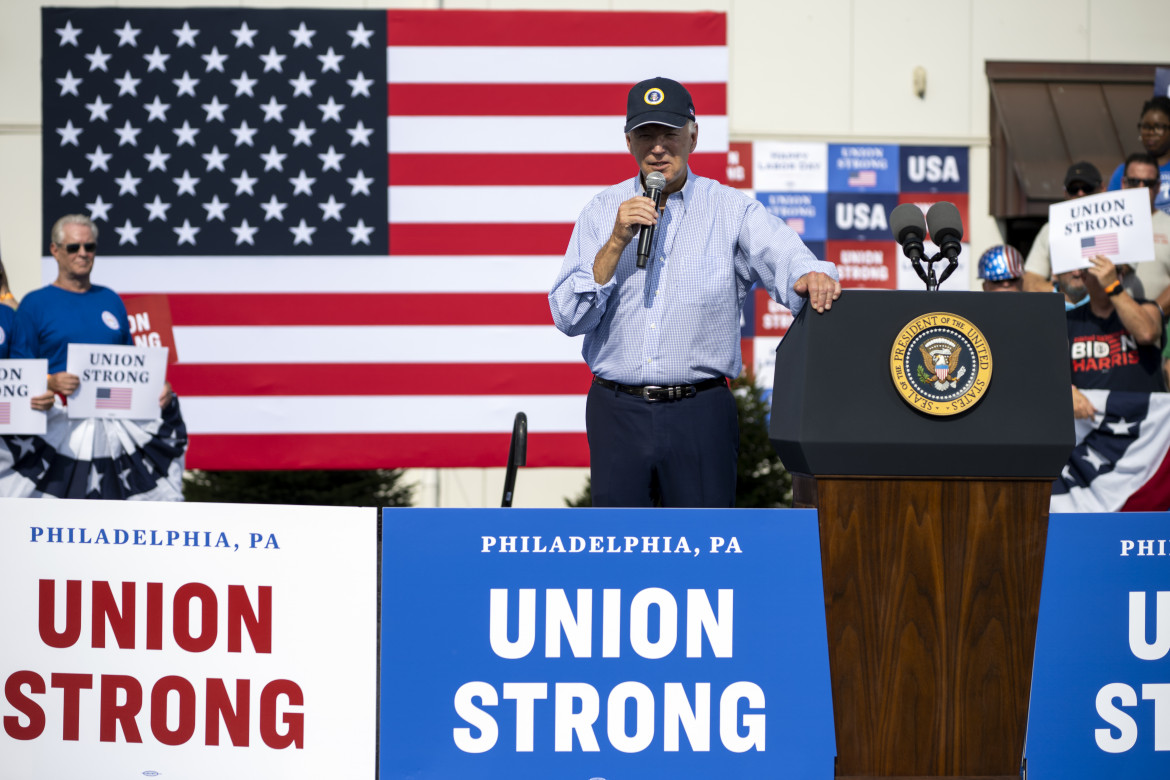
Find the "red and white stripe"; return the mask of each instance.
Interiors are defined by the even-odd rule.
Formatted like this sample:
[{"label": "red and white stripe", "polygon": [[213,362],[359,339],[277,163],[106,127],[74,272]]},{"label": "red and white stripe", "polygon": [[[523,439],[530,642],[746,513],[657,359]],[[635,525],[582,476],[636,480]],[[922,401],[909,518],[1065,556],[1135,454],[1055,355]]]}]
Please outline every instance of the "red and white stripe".
[{"label": "red and white stripe", "polygon": [[554,329],[546,300],[577,215],[593,194],[636,173],[622,136],[626,93],[634,82],[661,74],[677,79],[692,90],[700,127],[700,148],[690,159],[695,173],[724,179],[728,138],[726,111],[726,16],[719,13],[684,14],[592,12],[388,11],[388,139],[390,257],[100,257],[93,279],[122,293],[168,293],[179,361],[169,369],[191,436],[188,466],[209,469],[291,468],[482,467],[504,465],[515,412],[527,414],[529,466],[587,466],[583,402],[591,377],[580,356],[580,341]]}]

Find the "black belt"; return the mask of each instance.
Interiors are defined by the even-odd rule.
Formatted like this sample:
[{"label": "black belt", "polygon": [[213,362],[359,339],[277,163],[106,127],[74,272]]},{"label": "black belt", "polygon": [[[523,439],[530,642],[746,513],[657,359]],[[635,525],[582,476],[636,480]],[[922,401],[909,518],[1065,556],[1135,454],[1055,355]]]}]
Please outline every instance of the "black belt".
[{"label": "black belt", "polygon": [[717,377],[708,379],[695,384],[672,386],[629,386],[610,381],[595,375],[593,382],[603,387],[631,395],[641,397],[650,402],[678,400],[695,396],[698,392],[717,387],[726,387],[727,383],[725,377]]}]

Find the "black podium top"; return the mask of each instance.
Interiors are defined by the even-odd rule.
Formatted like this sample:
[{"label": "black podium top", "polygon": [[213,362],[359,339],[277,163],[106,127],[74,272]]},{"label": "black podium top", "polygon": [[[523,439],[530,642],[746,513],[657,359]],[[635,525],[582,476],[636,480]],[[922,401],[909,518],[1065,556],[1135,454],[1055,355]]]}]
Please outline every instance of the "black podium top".
[{"label": "black podium top", "polygon": [[[1066,324],[1062,298],[1057,294],[846,290],[828,313],[818,314],[807,306],[796,319],[777,350],[770,437],[788,471],[819,476],[912,476],[931,477],[1056,478],[1075,444],[1071,397]],[[891,375],[891,351],[913,320],[936,311],[956,315],[975,327],[985,337],[992,364],[990,381],[971,407],[947,416],[933,416],[914,407],[900,394]],[[906,365],[916,371],[922,359],[915,344]]]}]

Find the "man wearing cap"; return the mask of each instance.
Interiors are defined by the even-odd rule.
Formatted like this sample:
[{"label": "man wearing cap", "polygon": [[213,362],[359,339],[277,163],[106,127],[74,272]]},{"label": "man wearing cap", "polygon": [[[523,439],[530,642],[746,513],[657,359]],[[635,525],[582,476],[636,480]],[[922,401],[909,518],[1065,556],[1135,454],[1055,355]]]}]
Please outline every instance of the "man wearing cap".
[{"label": "man wearing cap", "polygon": [[[1049,226],[1046,222],[1041,228],[1035,238],[1024,265],[1023,290],[1030,292],[1051,292],[1053,288],[1049,247]],[[1101,192],[1102,175],[1092,163],[1081,161],[1073,164],[1067,169],[1064,184],[1067,195],[1066,201]]]},{"label": "man wearing cap", "polygon": [[[690,172],[687,159],[697,145],[698,131],[692,97],[683,85],[663,77],[637,83],[628,94],[625,139],[640,171],[635,176],[600,193],[584,208],[575,226],[562,268],[549,295],[554,322],[568,336],[584,335],[582,354],[595,376],[587,400],[586,421],[591,457],[591,487],[594,506],[728,507],[734,505],[738,435],[736,407],[726,381],[741,371],[739,320],[743,300],[754,282],[797,314],[807,302],[818,314],[828,310],[841,293],[834,265],[816,259],[793,231],[748,195]],[[656,226],[647,264],[637,267],[635,237],[650,225]],[[646,193],[644,178],[655,171],[665,178],[660,209]]]},{"label": "man wearing cap", "polygon": [[1022,291],[1023,261],[1021,253],[1011,245],[996,245],[985,251],[981,256],[978,263],[978,275],[983,281],[982,286],[984,291]]}]

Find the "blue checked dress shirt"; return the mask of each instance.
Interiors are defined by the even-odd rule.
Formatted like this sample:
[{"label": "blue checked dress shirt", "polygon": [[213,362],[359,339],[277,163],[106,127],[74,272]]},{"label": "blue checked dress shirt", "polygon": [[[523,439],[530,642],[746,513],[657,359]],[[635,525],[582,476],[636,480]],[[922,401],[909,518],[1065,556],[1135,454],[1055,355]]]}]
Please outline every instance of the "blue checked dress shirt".
[{"label": "blue checked dress shirt", "polygon": [[602,286],[593,279],[594,258],[612,233],[619,204],[643,191],[639,176],[601,192],[584,208],[575,226],[562,267],[548,299],[556,327],[570,336],[584,334],[582,354],[593,373],[611,381],[635,386],[692,384],[716,376],[736,377],[741,370],[740,319],[743,300],[755,281],[766,289],[771,297],[797,313],[806,301],[791,290],[795,281],[808,272],[821,271],[837,279],[835,265],[817,259],[787,225],[746,194],[690,172],[682,190],[670,195],[658,223],[650,259],[643,271],[636,268],[637,237],[624,249],[612,279]]}]

